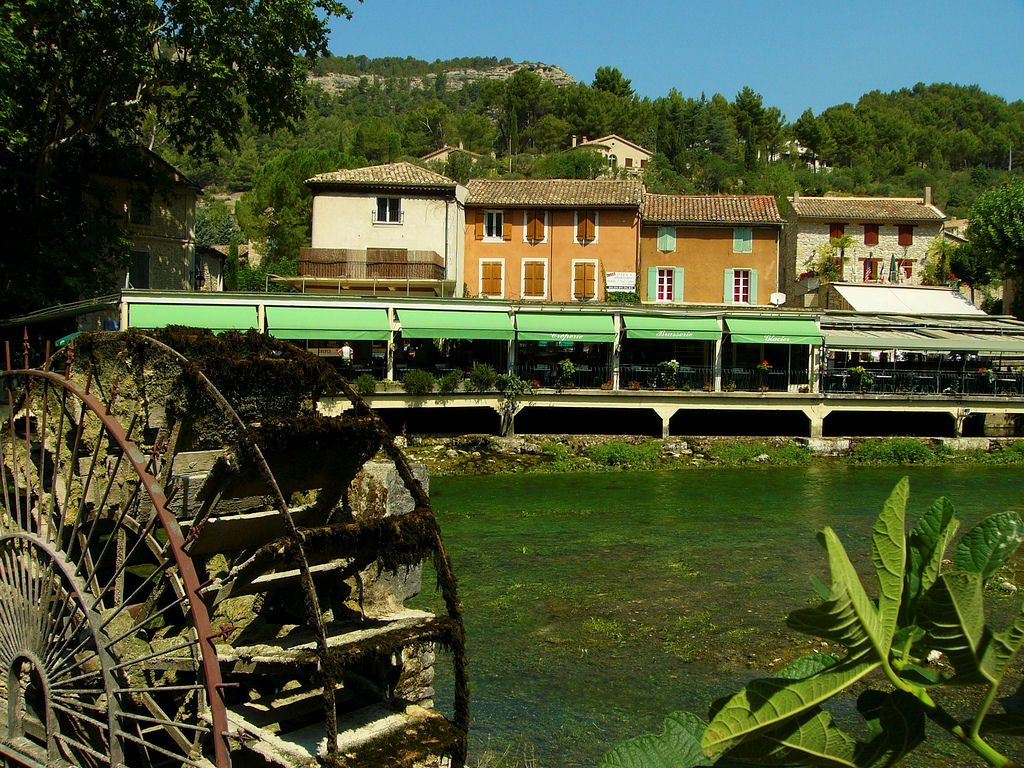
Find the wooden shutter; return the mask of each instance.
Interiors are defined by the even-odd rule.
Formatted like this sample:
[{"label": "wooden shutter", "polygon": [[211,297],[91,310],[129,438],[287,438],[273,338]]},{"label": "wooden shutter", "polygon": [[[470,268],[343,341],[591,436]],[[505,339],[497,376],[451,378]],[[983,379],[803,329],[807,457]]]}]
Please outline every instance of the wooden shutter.
[{"label": "wooden shutter", "polygon": [[502,215],[502,224],[503,240],[508,241],[512,240],[511,230],[510,211],[504,211]]},{"label": "wooden shutter", "polygon": [[484,238],[484,211],[478,208],[475,212],[475,240],[481,240]]},{"label": "wooden shutter", "polygon": [[577,240],[582,243],[594,241],[596,232],[595,211],[591,210],[582,211],[577,211]]},{"label": "wooden shutter", "polygon": [[724,269],[724,276],[723,302],[729,304],[733,303],[734,277],[734,269]]},{"label": "wooden shutter", "polygon": [[527,212],[527,240],[531,242],[540,242],[544,240],[544,211],[531,210]]},{"label": "wooden shutter", "polygon": [[831,223],[829,226],[829,236],[830,240],[833,239],[840,238],[843,236],[845,229],[844,224],[840,223]]},{"label": "wooden shutter", "polygon": [[481,262],[481,294],[488,296],[502,296],[501,275],[502,264],[497,262]]},{"label": "wooden shutter", "polygon": [[752,268],[749,272],[749,303],[753,305],[758,303],[758,297],[757,293],[758,289],[758,271]]},{"label": "wooden shutter", "polygon": [[913,226],[909,225],[900,225],[898,228],[898,244],[901,246],[911,246],[913,243]]},{"label": "wooden shutter", "polygon": [[575,299],[584,300],[588,300],[594,298],[594,287],[595,267],[594,263],[581,262],[574,264],[574,280],[573,295]]},{"label": "wooden shutter", "polygon": [[683,301],[684,289],[684,268],[680,267],[674,268],[673,281],[672,301],[679,302]]},{"label": "wooden shutter", "polygon": [[532,297],[545,296],[544,283],[544,262],[524,262],[524,278],[523,295]]},{"label": "wooden shutter", "polygon": [[632,158],[627,157],[626,159],[625,157],[625,167],[628,168],[632,168],[633,166],[633,162]]},{"label": "wooden shutter", "polygon": [[657,287],[658,271],[656,267],[649,267],[647,271],[647,301],[657,301]]},{"label": "wooden shutter", "polygon": [[863,241],[865,246],[877,245],[879,241],[879,224],[864,224],[864,237]]},{"label": "wooden shutter", "polygon": [[658,250],[662,252],[675,252],[676,230],[672,227],[659,227],[658,232]]}]

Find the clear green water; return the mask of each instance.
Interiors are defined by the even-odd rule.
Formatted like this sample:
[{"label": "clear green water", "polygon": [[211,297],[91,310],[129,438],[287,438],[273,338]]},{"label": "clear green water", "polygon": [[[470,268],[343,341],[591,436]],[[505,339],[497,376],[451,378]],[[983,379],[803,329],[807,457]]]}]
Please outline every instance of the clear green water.
[{"label": "clear green water", "polygon": [[[870,526],[894,484],[904,473],[911,476],[911,519],[941,494],[951,497],[964,524],[1001,509],[1024,509],[1020,469],[996,467],[868,468],[816,464],[805,468],[756,468],[634,473],[433,478],[431,495],[460,584],[467,626],[472,692],[471,762],[509,750],[509,766],[534,758],[537,766],[592,766],[618,740],[660,729],[664,715],[680,708],[706,714],[707,702],[738,689],[775,658],[812,650],[810,640],[783,627],[788,611],[815,602],[807,574],[828,580],[826,561],[813,533],[828,524],[838,531],[856,564],[870,567]],[[437,607],[427,573],[420,603]],[[439,693],[449,684],[442,667],[438,681]]]}]

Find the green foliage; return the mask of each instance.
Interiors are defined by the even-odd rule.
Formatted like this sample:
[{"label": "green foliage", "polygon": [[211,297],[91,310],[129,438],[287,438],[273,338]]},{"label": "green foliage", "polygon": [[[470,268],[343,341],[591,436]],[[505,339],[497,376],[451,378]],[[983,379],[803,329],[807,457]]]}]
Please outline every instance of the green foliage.
[{"label": "green foliage", "polygon": [[477,363],[468,374],[466,382],[467,387],[474,391],[481,392],[490,391],[494,389],[497,376],[495,369],[487,363]]},{"label": "green foliage", "polygon": [[563,388],[572,387],[574,384],[574,378],[576,371],[576,367],[569,357],[561,360],[557,362],[558,371],[556,379],[556,387]]},{"label": "green foliage", "polygon": [[136,147],[164,144],[179,152],[192,150],[197,158],[239,146],[239,136],[248,131],[267,133],[298,120],[305,111],[306,57],[327,54],[328,27],[333,17],[349,14],[345,6],[334,0],[309,0],[269,4],[252,0],[211,6],[179,0],[101,0],[61,4],[0,0],[0,144],[5,148],[0,168],[0,229],[8,235],[0,262],[0,305],[9,310],[28,309],[47,302],[66,301],[108,290],[128,252],[121,237],[123,200],[107,205],[106,192],[94,189],[98,175],[149,185],[154,171],[132,169]]},{"label": "green foliage", "polygon": [[405,373],[401,381],[401,385],[404,391],[409,394],[415,396],[423,396],[432,392],[435,385],[435,378],[430,372],[420,369],[414,369]]},{"label": "green foliage", "polygon": [[449,394],[455,391],[463,381],[463,372],[460,370],[454,370],[442,376],[437,380],[438,390],[442,393]]},{"label": "green foliage", "polygon": [[608,291],[606,294],[606,302],[610,303],[633,304],[640,304],[641,300],[639,294],[634,291]]},{"label": "green foliage", "polygon": [[[1012,557],[1024,537],[1024,523],[1014,511],[984,518],[956,543],[951,567],[943,571],[947,550],[959,525],[950,502],[942,498],[930,507],[908,533],[905,526],[909,486],[906,477],[897,484],[872,528],[871,556],[878,593],[872,598],[835,532],[828,527],[818,536],[828,555],[832,586],[815,585],[822,603],[790,613],[786,625],[846,651],[839,659],[821,654],[800,659],[773,677],[754,680],[742,691],[711,706],[711,719],[702,734],[700,759],[724,758],[742,763],[868,767],[894,764],[925,740],[924,719],[930,719],[991,766],[1013,765],[984,738],[988,732],[1019,735],[1024,729],[1024,715],[1008,701],[1005,713],[990,715],[1001,681],[1024,641],[1024,612],[1017,614],[1008,628],[998,630],[987,623],[983,589],[987,580]],[[668,729],[661,737],[641,737],[616,746],[601,765],[646,768],[658,765],[699,765],[687,738],[671,738]],[[831,700],[862,689],[855,706],[863,721],[858,738],[844,731],[824,707]],[[944,693],[968,687],[977,689],[977,710],[960,721],[943,705]],[[696,731],[696,722],[677,713],[672,720],[688,724],[687,733]],[[949,667],[927,666],[936,655],[949,659]],[[958,695],[955,705],[962,716],[963,698]]]},{"label": "green foliage", "polygon": [[546,156],[536,163],[533,168],[533,175],[538,178],[554,178],[595,179],[602,175],[609,165],[607,161],[597,150],[587,149],[579,149],[568,152],[551,154]]},{"label": "green foliage", "polygon": [[931,463],[937,460],[936,454],[920,441],[912,438],[887,438],[868,440],[856,447],[852,457],[856,462],[876,464],[924,464]]},{"label": "green foliage", "polygon": [[202,204],[197,207],[195,226],[195,238],[197,243],[212,245],[225,245],[234,242],[237,246],[242,234],[228,205],[222,200],[216,200],[206,204]]},{"label": "green foliage", "polygon": [[363,373],[354,379],[352,383],[357,392],[361,395],[366,396],[374,394],[377,390],[380,382],[373,376],[367,373]]},{"label": "green foliage", "polygon": [[715,761],[705,758],[701,746],[701,739],[706,725],[696,714],[683,711],[670,714],[664,722],[664,728],[661,734],[646,734],[618,744],[601,758],[598,768],[663,768],[674,766],[693,768],[713,765]]},{"label": "green foliage", "polygon": [[977,198],[971,207],[968,234],[972,251],[996,273],[1002,276],[1011,275],[1024,276],[1024,180],[1018,179],[985,192]]},{"label": "green foliage", "polygon": [[854,366],[847,369],[847,373],[850,377],[850,386],[856,391],[861,392],[865,392],[871,388],[874,383],[874,379],[870,372],[862,366]]},{"label": "green foliage", "polygon": [[263,249],[268,270],[281,275],[297,274],[299,247],[310,245],[311,229],[312,192],[303,182],[319,173],[356,166],[356,159],[336,150],[302,149],[280,155],[257,171],[254,189],[242,195],[236,206],[236,213],[242,227],[250,239]]},{"label": "green foliage", "polygon": [[624,469],[648,469],[654,467],[661,455],[662,447],[659,442],[651,440],[638,445],[619,441],[612,441],[596,445],[586,450],[587,457],[597,464]]},{"label": "green foliage", "polygon": [[631,80],[625,78],[619,69],[615,67],[605,66],[597,67],[592,85],[593,88],[608,92],[616,96],[624,98],[628,98],[632,96],[634,92],[631,86]]},{"label": "green foliage", "polygon": [[810,463],[810,453],[803,447],[795,444],[787,444],[777,447],[773,447],[761,442],[747,443],[734,443],[730,442],[714,445],[709,452],[709,456],[718,462],[728,465],[764,464],[771,465],[798,465]]}]

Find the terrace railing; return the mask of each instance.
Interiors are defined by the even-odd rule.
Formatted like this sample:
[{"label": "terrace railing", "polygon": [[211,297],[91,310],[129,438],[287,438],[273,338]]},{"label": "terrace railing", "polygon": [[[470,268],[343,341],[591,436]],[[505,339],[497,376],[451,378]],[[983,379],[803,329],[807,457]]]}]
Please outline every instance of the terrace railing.
[{"label": "terrace railing", "polygon": [[893,394],[950,394],[1012,396],[1024,395],[1024,374],[1011,372],[967,372],[924,370],[897,370],[869,369],[863,372],[846,369],[821,374],[821,390],[824,394],[838,393]]}]

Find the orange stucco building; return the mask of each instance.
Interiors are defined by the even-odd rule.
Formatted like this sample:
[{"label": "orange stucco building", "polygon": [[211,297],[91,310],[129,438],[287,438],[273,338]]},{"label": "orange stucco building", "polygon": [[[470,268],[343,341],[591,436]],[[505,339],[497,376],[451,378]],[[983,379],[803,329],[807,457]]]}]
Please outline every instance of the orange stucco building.
[{"label": "orange stucco building", "polygon": [[644,303],[688,303],[769,305],[771,295],[779,290],[780,238],[784,221],[773,196],[697,196],[645,194],[642,211],[638,294]]},{"label": "orange stucco building", "polygon": [[640,180],[507,180],[475,179],[468,181],[469,194],[466,204],[465,292],[472,297],[564,302],[604,300],[608,290],[631,284],[635,289],[639,255],[640,211],[644,190]]}]

